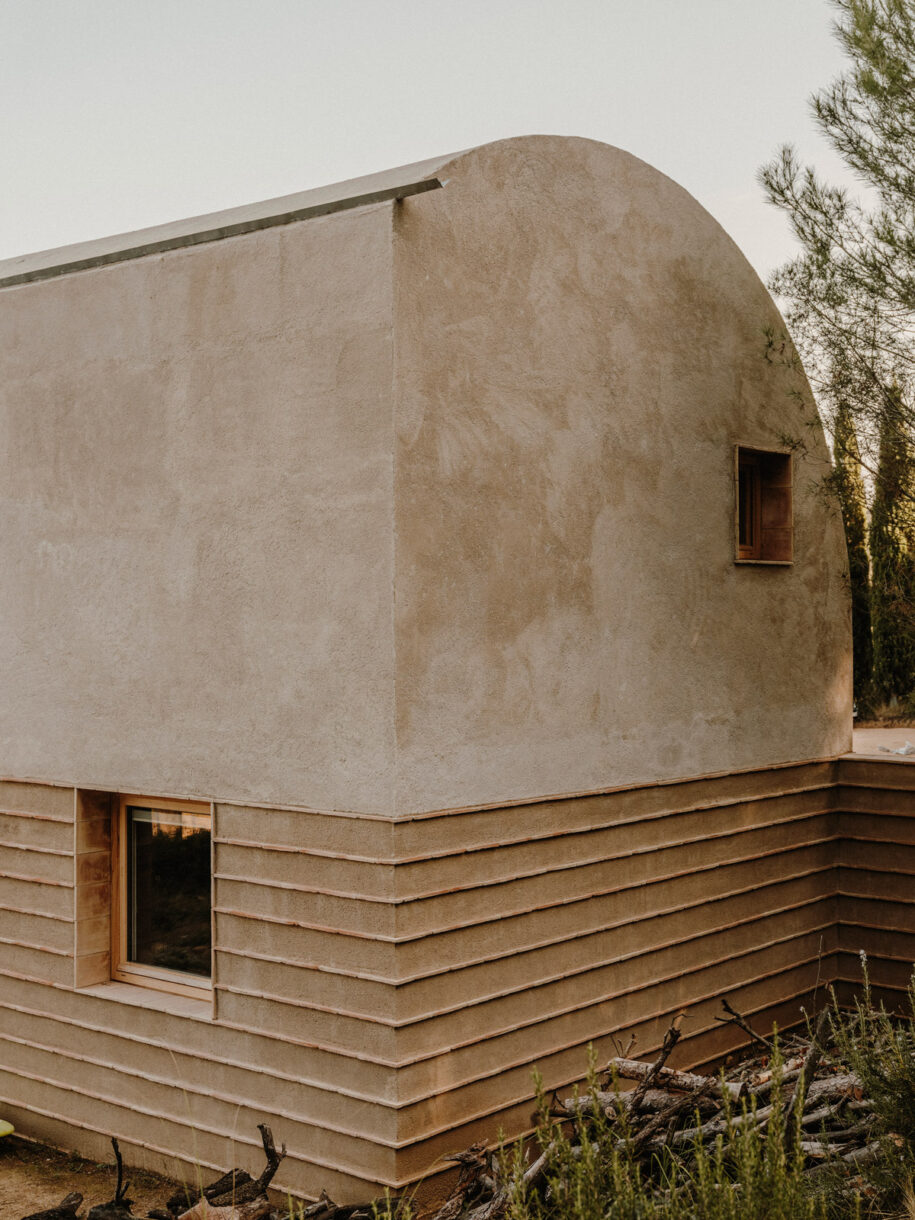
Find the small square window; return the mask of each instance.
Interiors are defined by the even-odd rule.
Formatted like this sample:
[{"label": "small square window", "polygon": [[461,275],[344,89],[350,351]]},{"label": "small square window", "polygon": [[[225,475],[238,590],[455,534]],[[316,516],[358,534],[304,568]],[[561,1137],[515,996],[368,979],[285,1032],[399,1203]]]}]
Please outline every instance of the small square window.
[{"label": "small square window", "polygon": [[741,562],[790,564],[793,556],[792,485],[791,454],[738,447],[736,453],[736,561]]},{"label": "small square window", "polygon": [[115,821],[115,849],[112,854],[114,885],[112,976],[118,980],[194,996],[211,988],[212,922],[211,807],[203,804],[122,795]]}]

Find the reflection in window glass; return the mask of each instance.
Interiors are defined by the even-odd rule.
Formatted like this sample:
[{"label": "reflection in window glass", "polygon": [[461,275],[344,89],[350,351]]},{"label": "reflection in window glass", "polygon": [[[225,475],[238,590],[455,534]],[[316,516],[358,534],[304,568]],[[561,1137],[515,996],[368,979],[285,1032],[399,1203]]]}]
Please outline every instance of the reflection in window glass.
[{"label": "reflection in window glass", "polygon": [[127,856],[128,959],[136,963],[209,977],[211,970],[211,822],[209,814],[128,806],[126,812]]}]

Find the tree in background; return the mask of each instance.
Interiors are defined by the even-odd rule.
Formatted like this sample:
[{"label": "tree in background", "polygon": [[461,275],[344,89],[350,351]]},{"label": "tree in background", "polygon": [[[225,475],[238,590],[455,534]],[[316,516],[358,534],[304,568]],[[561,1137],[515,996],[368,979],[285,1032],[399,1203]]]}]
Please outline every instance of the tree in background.
[{"label": "tree in background", "polygon": [[915,436],[915,408],[911,387],[915,372],[915,0],[833,0],[839,16],[835,31],[852,63],[838,80],[811,100],[816,121],[827,139],[861,180],[871,204],[851,199],[846,190],[823,184],[812,168],[802,168],[793,149],[785,146],[778,157],[761,171],[761,181],[772,203],[786,213],[803,252],[773,274],[770,287],[787,302],[786,317],[830,425],[841,401],[846,403],[854,421],[862,462],[875,478],[882,416],[889,411],[907,433]]},{"label": "tree in background", "polygon": [[912,516],[915,500],[911,457],[915,440],[915,29],[915,0],[832,0],[838,16],[835,30],[850,63],[844,74],[812,99],[815,121],[830,143],[862,182],[865,202],[851,198],[846,190],[827,185],[787,147],[761,171],[761,181],[772,203],[787,214],[802,252],[773,275],[769,287],[787,303],[786,317],[834,442],[835,480],[846,524],[853,601],[856,612],[856,685],[864,691],[868,655],[863,592],[864,562],[860,470],[863,466],[872,498],[871,543],[871,598],[875,690],[884,699],[908,699],[915,685],[915,586],[912,579]]},{"label": "tree in background", "polygon": [[880,438],[878,467],[872,511],[870,537],[872,572],[873,681],[877,696],[889,702],[909,699],[915,687],[915,509],[915,456],[911,436],[897,427],[889,413],[883,420]]},{"label": "tree in background", "polygon": [[868,710],[873,702],[872,680],[873,658],[871,619],[870,563],[867,545],[867,507],[852,413],[845,404],[840,404],[835,415],[834,426],[835,467],[832,480],[841,508],[847,541],[851,597],[854,668],[853,681],[854,695],[861,712]]}]

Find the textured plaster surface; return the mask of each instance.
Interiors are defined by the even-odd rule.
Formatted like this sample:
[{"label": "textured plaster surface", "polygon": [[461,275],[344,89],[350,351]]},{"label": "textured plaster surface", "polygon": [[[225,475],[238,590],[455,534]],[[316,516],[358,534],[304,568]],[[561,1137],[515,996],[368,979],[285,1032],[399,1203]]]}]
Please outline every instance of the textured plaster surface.
[{"label": "textured plaster surface", "polygon": [[[850,649],[844,542],[839,518],[818,485],[829,466],[803,376],[764,358],[764,327],[782,325],[771,300],[745,259],[715,221],[678,185],[625,152],[584,140],[538,137],[485,146],[440,169],[446,190],[402,203],[396,212],[396,494],[397,804],[403,810],[464,805],[737,769],[835,754],[851,746]],[[789,568],[737,567],[734,558],[734,445],[781,448],[787,435],[805,444],[795,463],[795,564]]]},{"label": "textured plaster surface", "polygon": [[326,808],[389,808],[392,776],[391,503],[391,203],[0,292],[0,517],[0,674],[0,774],[61,780],[103,789],[294,802]]},{"label": "textured plaster surface", "polygon": [[[679,186],[628,154],[585,140],[533,136],[488,146],[433,165],[445,189],[0,292],[0,566],[0,774],[94,787],[383,813],[494,803],[836,755],[851,746],[849,625],[841,521],[818,488],[828,457],[801,374],[764,358],[763,327],[781,325],[767,293],[725,233]],[[795,564],[788,569],[734,566],[734,444],[778,448],[788,436],[804,443],[795,460]]]}]

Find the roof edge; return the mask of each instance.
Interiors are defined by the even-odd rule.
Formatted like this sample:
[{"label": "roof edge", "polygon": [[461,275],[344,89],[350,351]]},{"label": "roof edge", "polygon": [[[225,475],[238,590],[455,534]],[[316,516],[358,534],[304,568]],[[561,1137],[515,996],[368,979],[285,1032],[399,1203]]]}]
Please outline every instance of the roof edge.
[{"label": "roof edge", "polygon": [[14,257],[0,262],[0,289],[31,283],[167,251],[202,244],[371,204],[402,198],[439,188],[444,185],[435,172],[460,154],[449,155],[256,203],[180,220],[149,228]]}]

